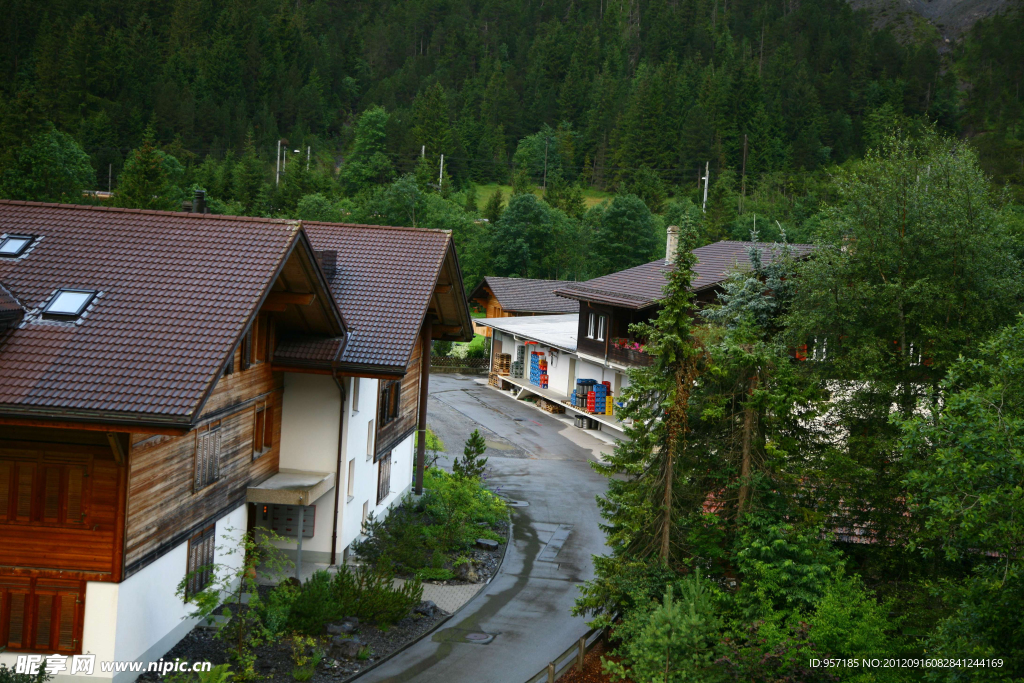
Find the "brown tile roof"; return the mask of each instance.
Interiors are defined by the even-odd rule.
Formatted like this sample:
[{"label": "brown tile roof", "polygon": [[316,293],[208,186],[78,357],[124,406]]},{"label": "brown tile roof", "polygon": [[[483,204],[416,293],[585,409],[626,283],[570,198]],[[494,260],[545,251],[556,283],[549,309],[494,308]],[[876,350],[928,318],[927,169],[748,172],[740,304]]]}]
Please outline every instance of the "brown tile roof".
[{"label": "brown tile roof", "polygon": [[554,295],[555,290],[567,283],[563,281],[489,276],[484,278],[470,297],[484,296],[482,289],[485,285],[491,289],[504,311],[526,313],[547,313],[552,314],[579,313],[579,302]]},{"label": "brown tile roof", "polygon": [[[0,283],[29,310],[22,324],[0,337],[0,412],[22,414],[59,408],[69,419],[79,411],[113,412],[158,423],[188,421],[201,402],[301,230],[296,222],[277,220],[33,203],[0,200],[0,233],[33,234],[38,240],[27,254],[17,258],[0,258]],[[95,289],[99,294],[75,323],[41,319],[40,310],[59,288]]]},{"label": "brown tile roof", "polygon": [[[378,366],[404,371],[407,365],[421,329],[422,322],[450,242],[450,234],[444,231],[410,228],[333,223],[304,222],[303,226],[316,251],[337,251],[336,272],[331,281],[331,289],[348,325],[348,341],[339,360],[341,364]],[[310,340],[295,340],[280,350],[285,354],[299,353],[293,343],[308,344]],[[325,353],[324,347],[316,352]]]},{"label": "brown tile roof", "polygon": [[0,330],[18,323],[23,316],[24,311],[23,308],[14,296],[0,284]]},{"label": "brown tile roof", "polygon": [[[673,266],[663,259],[580,283],[568,283],[554,292],[559,296],[579,300],[628,308],[639,309],[654,305],[662,299],[667,274]],[[721,241],[693,250],[698,260],[694,268],[693,291],[697,292],[722,284],[736,268],[749,268],[749,250],[752,243],[735,241]],[[778,251],[779,245],[763,243],[759,246],[764,263],[770,263]],[[790,244],[794,257],[804,257],[810,253],[814,246],[807,244]]]}]

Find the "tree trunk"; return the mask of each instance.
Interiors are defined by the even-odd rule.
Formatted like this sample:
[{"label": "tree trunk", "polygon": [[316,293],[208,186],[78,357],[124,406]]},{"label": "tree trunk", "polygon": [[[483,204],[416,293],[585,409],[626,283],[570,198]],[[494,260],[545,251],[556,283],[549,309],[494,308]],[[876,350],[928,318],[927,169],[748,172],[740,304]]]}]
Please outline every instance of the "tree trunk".
[{"label": "tree trunk", "polygon": [[737,522],[746,510],[750,494],[750,485],[749,480],[752,468],[752,446],[755,424],[757,418],[755,410],[751,404],[753,395],[757,387],[758,378],[756,371],[750,380],[747,405],[744,409],[744,417],[742,437],[741,464],[739,498],[737,509]]},{"label": "tree trunk", "polygon": [[675,444],[670,442],[667,451],[665,470],[664,513],[662,532],[660,555],[663,562],[668,563],[670,551],[670,535],[672,508],[672,490],[674,474],[674,456]]}]

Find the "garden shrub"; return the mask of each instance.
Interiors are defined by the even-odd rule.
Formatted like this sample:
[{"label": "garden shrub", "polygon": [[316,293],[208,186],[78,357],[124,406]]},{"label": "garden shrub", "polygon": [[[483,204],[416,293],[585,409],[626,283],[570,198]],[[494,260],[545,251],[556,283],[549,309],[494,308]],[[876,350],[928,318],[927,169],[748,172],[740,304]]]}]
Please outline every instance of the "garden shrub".
[{"label": "garden shrub", "polygon": [[46,672],[44,667],[40,666],[40,670],[38,674],[16,673],[14,669],[10,669],[4,664],[0,664],[0,683],[42,683],[52,678],[52,675]]},{"label": "garden shrub", "polygon": [[336,599],[331,576],[327,571],[321,570],[314,573],[305,583],[291,606],[288,619],[288,628],[301,633],[318,634],[322,632],[324,624],[345,617],[342,604]]},{"label": "garden shrub", "polygon": [[387,568],[365,569],[353,572],[348,566],[342,565],[337,572],[317,571],[304,585],[292,604],[289,612],[288,627],[297,632],[313,635],[322,633],[324,624],[351,616],[383,626],[391,625],[405,617],[422,599],[422,586],[419,580],[406,581],[399,589],[393,586],[394,575]]},{"label": "garden shrub", "polygon": [[418,570],[414,576],[421,581],[444,581],[453,579],[455,575],[451,570],[444,568],[437,568],[429,567]]},{"label": "garden shrub", "polygon": [[269,632],[276,636],[285,633],[292,607],[299,596],[301,590],[290,583],[282,583],[271,590],[265,602],[261,605],[262,613],[262,622]]},{"label": "garden shrub", "polygon": [[430,468],[425,472],[423,497],[415,504],[409,496],[383,520],[369,518],[364,528],[366,538],[353,544],[353,552],[365,564],[404,574],[414,574],[424,569],[442,570],[455,557],[472,546],[478,538],[506,541],[492,529],[507,517],[505,501],[483,487],[478,479],[458,476],[437,468]]}]

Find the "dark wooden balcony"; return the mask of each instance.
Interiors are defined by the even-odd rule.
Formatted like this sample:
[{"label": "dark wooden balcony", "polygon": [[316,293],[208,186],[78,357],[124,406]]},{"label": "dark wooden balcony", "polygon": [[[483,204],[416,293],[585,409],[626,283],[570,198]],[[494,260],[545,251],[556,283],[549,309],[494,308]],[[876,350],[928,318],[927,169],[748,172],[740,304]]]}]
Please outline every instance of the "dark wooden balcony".
[{"label": "dark wooden balcony", "polygon": [[625,346],[614,338],[609,345],[608,352],[608,361],[622,365],[638,367],[644,367],[653,365],[655,361],[655,357],[648,354],[644,351],[636,348],[637,344],[632,341],[625,342]]}]

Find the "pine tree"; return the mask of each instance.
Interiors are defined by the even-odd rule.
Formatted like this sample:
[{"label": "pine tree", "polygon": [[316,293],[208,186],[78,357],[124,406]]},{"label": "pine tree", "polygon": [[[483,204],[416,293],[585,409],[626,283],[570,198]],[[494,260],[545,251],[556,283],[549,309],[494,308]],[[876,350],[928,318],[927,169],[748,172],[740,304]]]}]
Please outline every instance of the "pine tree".
[{"label": "pine tree", "polygon": [[487,448],[484,438],[476,428],[465,443],[462,459],[456,459],[453,463],[453,472],[458,475],[469,478],[480,478],[483,474],[488,459],[482,457]]},{"label": "pine tree", "polygon": [[117,188],[113,200],[115,206],[130,208],[169,210],[175,208],[174,193],[164,161],[164,154],[155,148],[153,126],[146,127],[141,146],[133,151],[118,178]]},{"label": "pine tree", "polygon": [[247,212],[252,211],[264,181],[264,167],[255,147],[252,129],[246,135],[243,154],[232,170],[232,199],[242,204]]},{"label": "pine tree", "polygon": [[624,409],[619,413],[620,419],[631,423],[626,428],[627,440],[618,443],[606,463],[594,463],[594,469],[609,478],[608,493],[597,500],[613,558],[595,558],[598,575],[615,573],[616,557],[634,559],[656,557],[666,564],[675,565],[681,560],[682,539],[673,533],[680,513],[675,490],[679,458],[686,452],[690,417],[689,400],[695,381],[702,373],[706,352],[693,327],[693,296],[690,290],[696,258],[692,254],[693,230],[687,230],[681,237],[674,268],[669,271],[659,314],[651,323],[634,326],[633,331],[646,342],[646,352],[656,359],[652,366],[630,370],[630,385],[623,392]]},{"label": "pine tree", "polygon": [[483,215],[492,225],[497,223],[501,216],[504,210],[504,196],[499,186],[495,191],[488,199],[483,210]]}]

